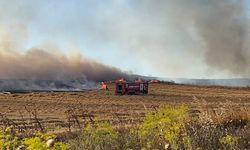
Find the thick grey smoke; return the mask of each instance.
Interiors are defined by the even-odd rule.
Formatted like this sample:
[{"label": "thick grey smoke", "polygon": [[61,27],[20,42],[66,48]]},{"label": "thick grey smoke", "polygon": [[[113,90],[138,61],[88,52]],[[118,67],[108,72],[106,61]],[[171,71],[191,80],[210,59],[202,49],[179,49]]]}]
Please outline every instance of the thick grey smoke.
[{"label": "thick grey smoke", "polygon": [[109,80],[113,80],[122,77],[128,77],[128,75],[120,70],[116,68],[99,63],[95,61],[84,58],[80,56],[76,58],[69,58],[61,54],[53,54],[40,49],[32,49],[22,54],[13,52],[5,54],[0,51],[0,89],[3,90],[33,90],[37,90],[78,89],[95,88],[93,82],[97,82]]},{"label": "thick grey smoke", "polygon": [[204,0],[196,3],[199,5],[193,5],[195,6],[194,10],[197,10],[192,13],[193,17],[194,25],[196,28],[199,35],[204,43],[205,55],[205,61],[210,67],[218,70],[230,72],[231,73],[249,77],[250,69],[250,64],[249,57],[250,51],[249,47],[247,47],[249,27],[245,4],[246,1],[242,0]]},{"label": "thick grey smoke", "polygon": [[190,41],[193,48],[200,48],[199,52],[193,50],[187,47],[187,50],[194,56],[192,58],[201,57],[206,64],[213,70],[225,72],[230,74],[233,76],[249,77],[250,69],[250,62],[249,58],[250,54],[250,50],[247,44],[249,40],[249,20],[246,5],[247,1],[243,0],[169,0],[161,0],[153,1],[147,0],[141,7],[139,3],[138,4],[140,8],[148,8],[149,13],[151,10],[155,16],[160,17],[167,23],[168,19],[163,17],[170,17],[172,23],[175,23],[178,29],[184,32],[191,28],[192,28],[192,33],[196,33],[195,37],[189,34],[190,38],[195,38],[199,39],[195,42]]},{"label": "thick grey smoke", "polygon": [[[151,70],[167,76],[170,71],[177,75],[182,74],[182,77],[201,73],[202,68],[208,68],[207,72],[212,71],[218,74],[222,72],[226,74],[230,77],[249,77],[250,69],[250,63],[249,59],[250,54],[250,50],[247,44],[249,37],[249,13],[247,15],[246,0],[156,0],[154,1],[150,0],[134,1],[130,0],[128,5],[117,3],[106,5],[107,9],[102,7],[101,12],[109,12],[95,15],[93,20],[89,22],[88,30],[89,29],[101,34],[93,35],[94,42],[100,43],[111,42],[116,43],[118,49],[123,49],[126,56],[130,57],[131,52],[135,56],[140,58],[139,64],[152,68]],[[106,18],[104,25],[101,18]],[[111,8],[115,11],[106,11]]]},{"label": "thick grey smoke", "polygon": [[[249,37],[249,19],[246,7],[247,0],[143,0],[139,1],[131,0],[126,1],[110,0],[105,1],[93,0],[75,0],[68,5],[58,0],[51,1],[47,0],[36,2],[29,0],[12,0],[8,1],[0,0],[0,49],[1,67],[0,77],[7,78],[54,79],[71,79],[83,77],[87,80],[94,80],[99,81],[108,78],[113,78],[127,75],[118,69],[100,64],[85,57],[71,59],[67,56],[62,54],[56,55],[51,53],[45,48],[34,48],[27,51],[29,52],[21,52],[28,41],[33,38],[40,37],[56,40],[61,39],[59,43],[66,40],[80,41],[81,47],[91,47],[96,50],[95,53],[100,53],[104,60],[112,58],[114,65],[120,66],[125,63],[134,70],[146,70],[147,74],[175,77],[207,77],[218,75],[224,77],[249,77],[250,69],[250,62],[249,58],[250,54],[249,46],[247,44]],[[1,31],[1,25],[8,26],[14,24],[5,35]],[[26,27],[32,31],[36,31],[35,37],[31,37],[25,30]],[[119,56],[114,58],[113,54]],[[6,31],[4,27],[2,30]]]},{"label": "thick grey smoke", "polygon": [[[70,55],[66,55],[61,52],[54,47],[53,46],[47,49],[35,48],[27,50],[22,50],[26,37],[26,29],[24,26],[16,25],[15,24],[15,28],[5,28],[0,34],[0,90],[71,90],[91,88],[95,88],[97,82],[109,80],[113,80],[122,77],[129,77],[129,75],[117,68],[99,63],[99,62],[83,57],[80,53],[70,51]],[[53,49],[50,53],[48,49]]]},{"label": "thick grey smoke", "polygon": [[[198,57],[202,57],[206,64],[213,70],[225,72],[238,76],[249,77],[250,69],[250,60],[249,62],[250,51],[249,46],[246,45],[249,40],[249,19],[246,6],[248,1],[242,0],[173,0],[175,1],[167,0],[159,0],[153,4],[152,2],[148,1],[147,5],[152,6],[154,10],[162,10],[161,14],[166,14],[166,17],[171,17],[172,21],[177,23],[175,24],[184,30],[184,31],[191,27],[196,34],[199,43],[192,43],[193,47],[197,47],[194,45],[198,45],[203,54],[199,54]],[[189,49],[190,53],[193,53],[194,59],[197,55],[196,52]],[[190,35],[190,38],[195,38]]]},{"label": "thick grey smoke", "polygon": [[16,53],[6,54],[0,53],[0,79],[15,79],[46,80],[71,80],[85,78],[91,81],[97,81],[110,80],[115,79],[119,77],[126,76],[122,71],[116,68],[109,66],[104,65],[92,60],[87,59],[80,56],[72,59],[65,56],[61,54],[52,54],[43,50],[39,49],[32,49],[22,54]]}]

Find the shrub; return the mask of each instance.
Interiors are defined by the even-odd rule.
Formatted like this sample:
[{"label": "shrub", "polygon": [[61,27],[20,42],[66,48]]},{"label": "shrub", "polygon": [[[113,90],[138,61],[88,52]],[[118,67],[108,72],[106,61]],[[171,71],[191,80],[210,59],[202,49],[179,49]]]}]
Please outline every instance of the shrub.
[{"label": "shrub", "polygon": [[89,149],[93,150],[112,149],[118,149],[117,145],[118,147],[117,141],[118,137],[117,132],[113,129],[112,125],[107,122],[95,121],[94,122],[94,123],[89,122],[86,126],[82,132],[82,133],[76,140],[70,141],[71,147],[73,149]]},{"label": "shrub", "polygon": [[119,149],[123,149],[130,150],[130,149],[137,150],[141,150],[142,146],[141,148],[141,144],[140,140],[141,141],[138,131],[138,127],[133,126],[135,127],[123,128],[119,129],[118,132],[118,137]]},{"label": "shrub", "polygon": [[46,143],[41,139],[38,137],[32,137],[34,138],[29,138],[25,139],[23,143],[27,146],[27,150],[37,150],[35,149],[40,150],[46,150],[47,146],[46,148]]},{"label": "shrub", "polygon": [[238,141],[238,137],[236,136],[231,135],[227,135],[223,137],[219,140],[222,145],[223,145],[225,149],[234,149],[237,147],[235,147]]},{"label": "shrub", "polygon": [[62,142],[55,142],[55,143],[52,147],[48,148],[46,144],[46,142],[50,139],[54,139],[57,137],[53,134],[42,133],[38,133],[33,137],[29,138],[25,138],[23,141],[23,144],[27,146],[27,150],[65,150],[69,149],[69,146],[66,144]]},{"label": "shrub", "polygon": [[28,150],[65,150],[69,149],[69,146],[67,144],[60,142],[56,142],[53,147],[48,148],[46,144],[46,141],[49,139],[55,139],[56,137],[55,135],[51,134],[46,134],[38,133],[31,137],[23,138],[18,136],[15,131],[11,130],[11,132],[7,129],[6,131],[0,130],[0,149],[3,150],[12,150],[16,149],[21,146],[26,148]]},{"label": "shrub", "polygon": [[157,112],[153,112],[146,114],[146,116],[142,124],[141,126],[140,124],[139,131],[141,136],[143,140],[146,140],[146,147],[151,149],[153,145],[160,145],[162,149],[165,144],[169,143],[172,148],[174,149],[187,148],[190,144],[190,140],[188,136],[187,135],[185,128],[185,124],[188,118],[188,116],[187,107],[183,106],[165,106],[160,108]]},{"label": "shrub", "polygon": [[15,149],[21,144],[21,140],[17,137],[16,138],[15,133],[13,133],[11,128],[7,128],[5,131],[1,130],[0,131],[0,149],[5,150],[10,150]]}]

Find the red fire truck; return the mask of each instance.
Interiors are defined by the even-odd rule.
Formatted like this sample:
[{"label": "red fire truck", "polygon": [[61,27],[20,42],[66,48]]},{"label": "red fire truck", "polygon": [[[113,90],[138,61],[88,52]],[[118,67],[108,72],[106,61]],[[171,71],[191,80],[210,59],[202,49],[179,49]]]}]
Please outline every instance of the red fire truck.
[{"label": "red fire truck", "polygon": [[127,82],[123,79],[121,79],[116,81],[116,89],[115,94],[118,95],[123,95],[127,94],[130,95],[134,94],[139,95],[144,94],[148,94],[148,82],[140,81],[131,82]]}]

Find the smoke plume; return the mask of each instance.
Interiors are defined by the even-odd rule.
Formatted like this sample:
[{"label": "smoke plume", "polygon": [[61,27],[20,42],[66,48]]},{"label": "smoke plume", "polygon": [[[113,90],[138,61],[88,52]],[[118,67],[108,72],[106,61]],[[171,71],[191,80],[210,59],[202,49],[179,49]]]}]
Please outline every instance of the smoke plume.
[{"label": "smoke plume", "polygon": [[250,73],[250,69],[249,67],[250,63],[249,59],[249,47],[247,47],[246,43],[248,40],[248,32],[249,27],[245,4],[246,1],[240,0],[219,0],[221,1],[213,0],[205,1],[200,1],[201,5],[197,2],[194,9],[195,10],[192,14],[195,27],[204,44],[204,51],[205,49],[204,58],[205,62],[212,68],[217,70],[230,72],[230,73],[238,75],[246,76]]},{"label": "smoke plume", "polygon": [[[148,12],[152,11],[154,15],[163,19],[166,25],[173,24],[177,27],[173,28],[183,32],[179,34],[182,38],[183,43],[186,46],[187,50],[183,50],[191,54],[191,57],[194,61],[196,57],[201,58],[204,63],[208,66],[210,70],[218,72],[224,72],[229,74],[232,76],[249,77],[250,69],[250,62],[249,58],[250,54],[250,50],[247,44],[249,40],[249,19],[246,6],[247,1],[243,0],[173,0],[175,1],[167,0],[160,0],[154,1],[146,0],[143,6],[137,6],[141,9],[148,8]],[[185,39],[186,34],[182,33],[188,33],[190,40]],[[192,59],[189,63],[193,62]]]},{"label": "smoke plume", "polygon": [[[117,68],[99,63],[97,61],[86,58],[79,53],[70,51],[70,55],[65,55],[59,50],[55,47],[51,46],[47,49],[36,48],[32,48],[28,50],[23,50],[26,37],[26,30],[25,26],[19,25],[15,25],[15,28],[4,28],[5,30],[0,33],[0,90],[70,90],[92,88],[96,87],[96,83],[102,81],[110,80],[114,80],[121,77],[128,77],[129,75]],[[51,53],[48,49],[52,49]]]},{"label": "smoke plume", "polygon": [[[145,0],[137,1],[131,0],[125,1],[109,0],[105,1],[90,0],[82,1],[74,0],[69,6],[60,1],[43,1],[35,2],[30,0],[22,1],[15,0],[5,1],[0,1],[0,14],[1,18],[0,27],[0,79],[58,80],[69,81],[73,80],[90,81],[100,81],[110,79],[115,79],[119,77],[129,76],[119,69],[96,62],[83,56],[77,55],[73,57],[59,53],[52,49],[53,53],[45,47],[26,48],[28,41],[32,41],[32,38],[38,39],[53,39],[56,44],[58,38],[59,44],[69,40],[83,42],[82,47],[90,47],[96,50],[95,53],[101,55],[103,60],[107,59],[116,66],[120,66],[124,63],[133,70],[147,74],[157,75],[171,77],[178,77],[205,78],[218,75],[220,77],[249,77],[250,69],[250,50],[247,43],[249,39],[249,14],[246,7],[247,0]],[[32,37],[27,30],[33,31]],[[122,57],[115,57],[111,54],[115,54]],[[125,62],[119,60],[126,58]]]},{"label": "smoke plume", "polygon": [[119,77],[126,76],[122,71],[116,68],[109,66],[104,65],[92,60],[87,59],[80,56],[76,58],[69,58],[66,56],[58,54],[53,54],[40,49],[31,49],[23,54],[16,53],[6,54],[0,53],[0,70],[2,70],[0,73],[0,79],[19,79],[42,80],[71,80],[85,78],[91,81],[99,81],[110,80],[115,79]]},{"label": "smoke plume", "polygon": [[[102,7],[88,24],[86,28],[98,34],[91,35],[91,41],[102,44],[111,42],[115,43],[118,49],[122,49],[122,53],[129,57],[130,54],[133,54],[135,61],[141,58],[136,64],[147,66],[152,73],[156,73],[164,76],[183,77],[206,77],[222,73],[224,77],[249,77],[250,69],[250,50],[247,44],[249,37],[249,13],[246,8],[247,4],[247,0],[158,0],[154,1],[150,0],[132,1],[126,3],[116,2],[107,4]],[[104,25],[101,18],[105,18],[105,23]],[[98,12],[105,12],[99,14]]]},{"label": "smoke plume", "polygon": [[0,82],[0,89],[34,89],[38,90],[61,89],[81,89],[91,85],[89,81],[97,82],[109,80],[113,80],[122,77],[127,77],[128,75],[120,70],[116,68],[102,64],[92,60],[82,57],[82,56],[71,58],[61,54],[53,54],[40,49],[34,49],[29,50],[23,54],[13,52],[5,54],[2,52],[0,52],[0,78],[2,82]]}]

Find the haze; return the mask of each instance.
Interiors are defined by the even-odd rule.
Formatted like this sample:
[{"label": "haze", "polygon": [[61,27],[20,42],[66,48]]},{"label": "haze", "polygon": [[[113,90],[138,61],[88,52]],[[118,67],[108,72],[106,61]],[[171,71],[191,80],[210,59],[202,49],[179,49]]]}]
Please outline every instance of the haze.
[{"label": "haze", "polygon": [[60,78],[78,78],[78,76],[84,76],[91,80],[100,80],[114,78],[125,75],[129,72],[136,74],[163,77],[206,78],[236,78],[240,77],[249,78],[250,69],[249,29],[249,11],[250,3],[246,0],[151,0],[143,0],[139,1],[129,0],[47,0],[40,1],[28,0],[0,0],[0,59],[0,78],[30,78],[34,79],[41,78],[49,79]]}]

